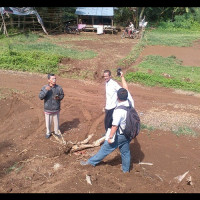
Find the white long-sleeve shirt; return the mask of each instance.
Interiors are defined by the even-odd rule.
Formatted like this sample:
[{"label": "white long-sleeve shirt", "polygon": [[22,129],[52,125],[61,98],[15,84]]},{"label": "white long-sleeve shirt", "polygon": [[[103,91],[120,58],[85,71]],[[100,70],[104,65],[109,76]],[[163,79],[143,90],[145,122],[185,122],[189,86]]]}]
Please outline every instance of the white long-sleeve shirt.
[{"label": "white long-sleeve shirt", "polygon": [[[107,82],[106,83],[106,104],[105,109],[109,110],[114,108],[116,107],[118,103],[117,98],[117,91],[121,88],[122,88],[117,82],[112,79],[111,79]],[[133,107],[134,107],[134,101],[129,92],[128,93],[128,98],[131,102]]]}]

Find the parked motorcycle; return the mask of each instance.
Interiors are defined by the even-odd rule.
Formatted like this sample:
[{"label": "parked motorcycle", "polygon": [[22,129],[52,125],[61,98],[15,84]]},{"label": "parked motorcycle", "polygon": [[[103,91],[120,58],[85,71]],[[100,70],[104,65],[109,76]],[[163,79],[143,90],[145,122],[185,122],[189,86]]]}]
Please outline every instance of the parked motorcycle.
[{"label": "parked motorcycle", "polygon": [[143,30],[136,30],[136,29],[130,32],[130,35],[129,35],[127,30],[125,29],[122,34],[121,37],[122,38],[128,38],[135,39],[133,38],[139,39],[141,35],[141,31]]},{"label": "parked motorcycle", "polygon": [[68,21],[66,24],[65,28],[65,32],[68,34],[75,34],[79,35],[80,33],[80,32],[77,26],[75,24],[74,26],[72,22],[74,21]]},{"label": "parked motorcycle", "polygon": [[145,26],[146,27],[148,22],[145,22],[145,16],[144,19],[139,22],[139,29],[136,29],[132,31],[131,32],[129,36],[128,31],[128,27],[126,27],[126,28],[123,32],[121,36],[121,38],[128,38],[135,39],[133,38],[140,39],[143,35],[145,30]]}]

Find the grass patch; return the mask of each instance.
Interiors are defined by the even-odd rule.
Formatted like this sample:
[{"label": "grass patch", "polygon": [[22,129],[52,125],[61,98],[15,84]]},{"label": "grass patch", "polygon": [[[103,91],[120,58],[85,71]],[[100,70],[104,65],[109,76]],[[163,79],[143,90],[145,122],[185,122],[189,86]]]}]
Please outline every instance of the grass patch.
[{"label": "grass patch", "polygon": [[118,63],[119,67],[120,65],[122,69],[136,61],[136,60],[139,56],[142,51],[146,45],[146,42],[144,40],[140,40],[134,47],[131,51],[125,58],[121,59]]},{"label": "grass patch", "polygon": [[16,163],[12,166],[6,169],[5,170],[6,175],[7,174],[11,172],[11,171],[15,171],[17,173],[21,171],[23,167],[23,165],[20,165],[18,162]]},{"label": "grass patch", "polygon": [[89,50],[83,51],[79,51],[74,49],[62,47],[63,46],[58,46],[58,45],[46,42],[42,42],[44,43],[38,43],[22,44],[11,44],[10,46],[10,50],[15,51],[24,51],[22,52],[32,51],[40,53],[40,52],[52,55],[59,57],[66,57],[74,59],[78,59],[78,60],[94,58],[94,57],[98,54],[94,52]]},{"label": "grass patch", "polygon": [[53,73],[57,73],[58,68],[58,64],[61,58],[62,57],[51,54],[41,52],[39,53],[36,51],[25,51],[27,52],[19,51],[8,51],[4,52],[0,52],[0,67],[1,69],[10,70],[25,71],[34,72],[47,73],[51,72]]},{"label": "grass patch", "polygon": [[6,38],[4,37],[0,39],[0,43],[1,47],[0,52],[0,69],[12,70],[23,71],[35,72],[44,73],[50,73],[48,72],[57,73],[59,69],[58,63],[59,64],[61,59],[67,57],[65,58],[80,59],[78,60],[86,59],[90,59],[95,57],[98,53],[88,50],[82,51],[57,45],[50,42],[44,42],[45,38],[40,38],[40,36],[35,34],[21,34],[23,35],[18,35],[11,37]]},{"label": "grass patch", "polygon": [[[61,76],[62,77],[74,79],[80,80],[81,79],[87,79],[94,80],[93,73],[91,70],[81,70],[75,71],[75,70],[72,72],[70,72],[66,71],[68,72],[63,72],[60,74]],[[70,70],[70,67],[69,68]]]},{"label": "grass patch", "polygon": [[142,129],[146,129],[150,131],[153,131],[154,129],[154,127],[146,125],[142,123],[141,123],[140,127],[141,131]]},{"label": "grass patch", "polygon": [[70,41],[86,41],[84,40],[93,41],[100,40],[99,38],[95,38],[85,35],[85,36],[81,34],[82,35],[73,35],[73,37],[67,37],[70,35],[65,34],[67,35],[65,35],[58,37],[55,38],[50,36],[44,36],[44,39],[42,40],[47,41],[53,43],[55,43],[62,42],[62,43]]},{"label": "grass patch", "polygon": [[9,97],[13,94],[24,94],[25,92],[24,91],[20,91],[16,89],[8,88],[0,88],[0,100],[3,99],[5,99]]},{"label": "grass patch", "polygon": [[[166,58],[159,56],[155,56],[151,55],[144,58],[143,62],[133,68],[136,67],[138,71],[133,73],[133,72],[128,73],[124,76],[128,82],[137,82],[143,84],[147,86],[158,86],[179,89],[187,91],[200,92],[200,83],[199,79],[200,75],[200,68],[196,67],[188,66],[182,66],[182,61],[178,60],[175,56],[171,56]],[[159,28],[155,29],[146,29],[144,37],[133,49],[127,57],[119,61],[119,65],[123,66],[122,68],[127,66],[134,62],[138,57],[143,49],[147,45],[154,45],[177,46],[182,47],[187,46],[191,46],[195,40],[200,39],[200,31],[194,30],[195,31],[184,29],[166,29]]]},{"label": "grass patch", "polygon": [[199,134],[191,129],[192,128],[186,127],[179,127],[177,131],[172,131],[175,135],[180,136],[182,135],[187,136],[191,136],[195,137],[199,136]]},{"label": "grass patch", "polygon": [[125,77],[128,82],[136,82],[141,83],[147,86],[159,86],[179,89],[183,90],[196,92],[200,92],[200,83],[199,79],[200,75],[200,68],[196,67],[187,66],[183,66],[181,65],[181,61],[172,56],[165,58],[164,58],[160,56],[154,56],[150,55],[145,57],[144,61],[140,63],[137,67],[138,67],[138,71],[133,73],[133,72],[128,73]]},{"label": "grass patch", "polygon": [[157,45],[172,46],[185,47],[192,46],[193,42],[196,40],[200,39],[200,31],[176,30],[159,29],[155,29],[153,30],[147,30],[145,34],[147,43],[147,45]]}]

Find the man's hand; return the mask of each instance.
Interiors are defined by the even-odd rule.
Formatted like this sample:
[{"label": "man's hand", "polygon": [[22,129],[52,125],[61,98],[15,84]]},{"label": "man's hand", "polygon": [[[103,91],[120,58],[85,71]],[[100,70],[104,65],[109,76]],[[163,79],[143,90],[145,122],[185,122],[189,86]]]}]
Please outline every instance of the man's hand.
[{"label": "man's hand", "polygon": [[122,71],[120,72],[121,74],[122,87],[126,89],[127,90],[128,90],[128,86],[125,79]]},{"label": "man's hand", "polygon": [[56,100],[59,100],[60,98],[57,94],[55,97]]},{"label": "man's hand", "polygon": [[49,86],[48,86],[44,89],[49,90],[52,88]]},{"label": "man's hand", "polygon": [[114,142],[111,137],[110,139],[109,137],[108,142],[110,144],[112,144]]}]

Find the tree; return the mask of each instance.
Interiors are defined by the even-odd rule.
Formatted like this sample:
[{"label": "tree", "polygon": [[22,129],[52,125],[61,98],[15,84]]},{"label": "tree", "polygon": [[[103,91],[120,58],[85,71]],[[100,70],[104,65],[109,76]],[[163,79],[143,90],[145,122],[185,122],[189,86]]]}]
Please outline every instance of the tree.
[{"label": "tree", "polygon": [[123,26],[127,26],[128,25],[130,21],[132,21],[135,27],[138,28],[139,22],[143,17],[145,9],[145,7],[119,7],[115,14],[115,22]]}]

